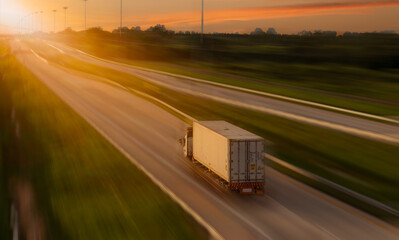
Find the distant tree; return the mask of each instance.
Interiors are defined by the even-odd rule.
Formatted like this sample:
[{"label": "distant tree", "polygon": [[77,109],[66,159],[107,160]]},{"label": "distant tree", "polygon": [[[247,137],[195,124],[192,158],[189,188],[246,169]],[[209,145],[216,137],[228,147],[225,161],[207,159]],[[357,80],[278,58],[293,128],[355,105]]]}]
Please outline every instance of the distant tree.
[{"label": "distant tree", "polygon": [[255,29],[252,33],[251,31],[251,35],[263,35],[266,33],[260,28],[255,28]]},{"label": "distant tree", "polygon": [[107,33],[102,29],[103,28],[99,26],[97,27],[93,27],[86,30],[87,33],[96,34],[103,34]]},{"label": "distant tree", "polygon": [[322,34],[324,36],[332,37],[336,37],[337,36],[337,32],[335,31],[323,31]]},{"label": "distant tree", "polygon": [[314,36],[322,36],[322,30],[314,30],[313,33]]},{"label": "distant tree", "polygon": [[266,33],[266,34],[271,35],[277,35],[278,34],[276,30],[274,29],[276,28],[268,28],[267,32]]},{"label": "distant tree", "polygon": [[380,31],[379,33],[384,34],[395,34],[397,33],[393,30],[382,30],[384,31]]},{"label": "distant tree", "polygon": [[75,33],[75,31],[70,27],[66,28],[63,32],[64,33]]},{"label": "distant tree", "polygon": [[131,27],[130,31],[131,30],[133,32],[140,32],[141,31],[141,27],[139,26],[133,27],[135,26]]},{"label": "distant tree", "polygon": [[122,32],[122,33],[126,33],[130,32],[130,29],[128,27],[124,27],[120,28],[120,27],[118,28],[113,30],[112,33],[114,34],[118,34]]},{"label": "distant tree", "polygon": [[311,31],[303,30],[297,34],[300,36],[312,36],[313,35]]},{"label": "distant tree", "polygon": [[354,37],[359,36],[359,33],[357,32],[350,32],[348,31],[344,33],[343,36],[344,37]]},{"label": "distant tree", "polygon": [[165,33],[168,31],[165,26],[166,25],[157,24],[156,26],[152,26],[148,29],[145,31],[150,32]]},{"label": "distant tree", "polygon": [[185,31],[186,36],[187,35],[190,35],[192,33],[189,31]]},{"label": "distant tree", "polygon": [[337,32],[335,31],[329,31],[315,30],[313,33],[314,36],[332,37],[336,37],[337,36]]}]

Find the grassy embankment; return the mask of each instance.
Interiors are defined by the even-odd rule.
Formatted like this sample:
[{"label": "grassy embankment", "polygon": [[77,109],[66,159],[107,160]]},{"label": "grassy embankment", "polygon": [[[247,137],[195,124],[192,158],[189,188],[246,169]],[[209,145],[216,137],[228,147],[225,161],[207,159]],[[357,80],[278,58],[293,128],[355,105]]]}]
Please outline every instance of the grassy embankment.
[{"label": "grassy embankment", "polygon": [[[10,106],[14,106],[17,119],[20,125],[20,140],[17,145],[23,154],[23,164],[18,164],[11,159],[7,169],[7,178],[22,178],[31,182],[35,191],[41,212],[45,221],[49,239],[205,239],[208,235],[205,230],[177,204],[163,192],[142,172],[137,168],[86,122],[56,96],[11,56],[0,60],[0,70],[6,73],[6,77],[1,80],[0,95],[2,99],[0,112],[10,113]],[[8,148],[9,152],[15,151],[15,148],[10,148],[7,136],[2,134],[2,149]]]},{"label": "grassy embankment", "polygon": [[[237,43],[224,39],[226,46],[222,45],[215,49],[208,49],[202,50],[192,44],[182,43],[177,40],[168,41],[167,48],[155,43],[149,46],[139,42],[124,42],[107,40],[101,41],[89,38],[70,38],[66,43],[82,50],[98,56],[139,66],[237,86],[325,104],[377,115],[397,117],[399,113],[399,99],[397,93],[399,89],[399,74],[397,70],[387,69],[377,69],[366,68],[366,64],[373,65],[373,62],[362,63],[361,57],[367,52],[371,52],[375,55],[364,56],[365,61],[373,57],[379,61],[384,62],[395,56],[394,52],[390,56],[383,47],[378,53],[374,53],[376,48],[367,39],[353,42],[342,40],[313,42],[314,46],[310,46],[308,42],[294,40],[283,42],[270,42],[257,43],[252,46]],[[143,59],[143,55],[154,55],[153,51],[159,54],[148,59]],[[160,57],[161,52],[166,56],[170,56],[170,60]],[[330,62],[326,60],[330,55],[334,60]],[[384,54],[388,55],[385,59],[379,60]],[[352,58],[355,63],[345,61]]]},{"label": "grassy embankment", "polygon": [[[256,133],[273,142],[273,154],[293,164],[355,191],[399,209],[399,192],[397,188],[399,181],[398,175],[399,165],[395,159],[399,152],[398,147],[372,141],[322,128],[312,126],[261,113],[235,107],[173,91],[147,82],[128,74],[86,63],[67,56],[62,56],[55,53],[51,55],[43,55],[48,59],[64,67],[103,77],[129,87],[142,91],[166,102],[200,120],[206,120],[223,119]],[[307,182],[317,187],[365,210],[384,218],[390,217],[345,195],[340,194],[330,189],[312,182]],[[44,52],[50,52],[47,48]]]},{"label": "grassy embankment", "polygon": [[[7,190],[5,174],[5,170],[4,145],[10,133],[9,123],[10,119],[10,112],[3,111],[6,107],[7,102],[5,100],[5,96],[0,94],[0,236],[2,236],[2,239],[10,239],[10,230],[9,226],[10,220],[9,216],[10,212],[9,211],[10,207],[8,193],[7,195]],[[4,61],[5,55],[8,51],[7,46],[4,41],[0,41],[0,61]],[[0,79],[3,78],[4,72],[0,70]]]}]

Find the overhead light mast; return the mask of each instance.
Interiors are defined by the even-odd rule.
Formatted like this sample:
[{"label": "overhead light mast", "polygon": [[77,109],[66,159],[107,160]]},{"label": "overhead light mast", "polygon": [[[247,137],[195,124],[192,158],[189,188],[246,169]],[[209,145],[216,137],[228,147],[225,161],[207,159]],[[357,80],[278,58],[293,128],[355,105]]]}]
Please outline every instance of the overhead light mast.
[{"label": "overhead light mast", "polygon": [[53,11],[54,15],[53,30],[54,34],[55,33],[56,27],[56,14],[57,10],[54,9]]},{"label": "overhead light mast", "polygon": [[122,37],[122,33],[123,17],[123,0],[121,0],[120,5],[120,37]]},{"label": "overhead light mast", "polygon": [[86,27],[84,27],[86,32],[87,28],[87,1],[89,0],[83,0],[85,3],[85,11],[84,9],[85,15],[84,26]]},{"label": "overhead light mast", "polygon": [[65,16],[64,23],[64,29],[67,29],[67,13],[68,7],[66,6],[63,7],[64,11],[64,18]]},{"label": "overhead light mast", "polygon": [[204,40],[204,38],[203,40],[204,36],[204,0],[202,0],[202,4],[201,19],[201,33],[200,42],[202,46]]}]

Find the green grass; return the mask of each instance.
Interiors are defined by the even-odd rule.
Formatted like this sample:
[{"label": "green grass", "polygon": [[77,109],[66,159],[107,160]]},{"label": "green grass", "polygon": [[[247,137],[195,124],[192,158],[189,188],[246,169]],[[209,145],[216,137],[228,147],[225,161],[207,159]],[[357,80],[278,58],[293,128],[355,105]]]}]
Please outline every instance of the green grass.
[{"label": "green grass", "polygon": [[[358,111],[383,116],[399,116],[399,110],[398,106],[399,76],[396,72],[387,70],[373,70],[362,67],[335,63],[322,63],[312,64],[297,62],[286,62],[266,60],[240,61],[229,59],[217,60],[213,59],[205,60],[195,56],[189,60],[175,60],[173,64],[162,59],[158,61],[145,61],[134,58],[142,51],[134,44],[101,41],[101,46],[88,40],[86,41],[69,41],[73,46],[98,56],[128,63],[134,65],[207,80],[281,95],[310,101]],[[286,47],[273,45],[261,45],[257,46],[235,46],[227,51],[245,55],[252,52],[261,52],[274,55],[274,51],[282,52],[281,55],[288,55]],[[358,53],[356,46],[348,46]],[[329,46],[325,48],[331,48],[333,53],[336,46]]]},{"label": "green grass", "polygon": [[2,239],[10,239],[9,235],[10,231],[9,225],[10,221],[9,216],[9,211],[10,207],[9,202],[8,195],[5,182],[4,169],[3,164],[4,164],[2,156],[2,152],[0,149],[0,236],[2,236]]},{"label": "green grass", "polygon": [[[10,122],[10,111],[6,111],[9,107],[6,100],[7,94],[0,94],[0,236],[2,236],[2,239],[10,239],[10,229],[9,225],[10,221],[10,209],[9,196],[7,187],[6,174],[5,170],[6,166],[6,154],[8,141],[10,134],[11,129]],[[8,49],[6,44],[4,41],[0,41],[0,55],[4,55]],[[3,84],[2,79],[4,72],[0,70],[0,89],[3,88]],[[4,61],[3,58],[0,57],[0,61]]]},{"label": "green grass", "polygon": [[[273,142],[273,154],[293,164],[360,193],[375,199],[395,208],[399,209],[399,192],[396,187],[399,183],[398,175],[399,165],[395,160],[399,152],[398,147],[353,136],[276,117],[269,115],[235,107],[173,91],[147,82],[131,75],[110,69],[88,64],[68,56],[56,54],[49,54],[47,47],[42,46],[37,50],[48,59],[61,66],[112,80],[125,86],[137,89],[162,100],[200,120],[206,120],[223,119],[256,133]],[[387,217],[385,214],[364,206],[358,202],[345,196],[338,197],[381,217]],[[331,193],[331,189],[324,188],[321,190]]]},{"label": "green grass", "polygon": [[176,203],[163,192],[142,172],[137,168],[87,123],[16,61],[10,56],[0,61],[0,69],[7,72],[0,89],[0,96],[10,96],[4,103],[14,106],[20,123],[21,137],[19,148],[23,154],[25,163],[23,166],[14,164],[8,167],[9,176],[27,179],[33,184],[38,200],[39,206],[47,224],[48,239],[203,239],[208,237],[206,231]]},{"label": "green grass", "polygon": [[[2,236],[2,239],[10,239],[10,233],[9,222],[10,224],[9,211],[10,207],[8,194],[6,186],[6,180],[4,172],[4,164],[3,151],[0,147],[0,236]],[[0,132],[0,144],[1,146],[4,140],[4,134]],[[4,125],[2,120],[1,123],[0,127],[1,129]],[[0,117],[2,117],[1,113]],[[2,109],[1,106],[0,109]]]},{"label": "green grass", "polygon": [[[269,150],[275,155],[293,164],[355,191],[382,202],[397,209],[399,208],[399,192],[397,187],[399,183],[399,165],[395,157],[399,155],[399,148],[394,146],[365,139],[334,131],[296,122],[265,114],[235,107],[177,92],[152,84],[128,74],[86,63],[67,56],[55,56],[50,59],[65,67],[91,74],[115,81],[127,87],[131,87],[144,92],[164,101],[200,120],[208,120],[223,119],[256,133],[273,142],[273,146]],[[362,207],[360,203],[345,196],[340,197],[357,206]],[[381,217],[388,217],[383,213],[373,211],[371,212]],[[367,211],[371,211],[369,207],[363,207]],[[332,192],[323,188],[327,192]]]}]

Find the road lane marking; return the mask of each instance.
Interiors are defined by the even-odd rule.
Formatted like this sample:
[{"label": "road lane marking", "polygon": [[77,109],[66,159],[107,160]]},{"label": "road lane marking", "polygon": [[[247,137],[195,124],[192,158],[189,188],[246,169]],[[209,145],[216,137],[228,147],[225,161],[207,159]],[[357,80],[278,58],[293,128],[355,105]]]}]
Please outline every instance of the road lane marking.
[{"label": "road lane marking", "polygon": [[[352,214],[352,215],[360,217],[370,223],[382,228],[383,229],[394,234],[394,236],[398,234],[394,232],[382,225],[364,216],[357,214],[353,211],[335,203],[335,202],[329,200],[325,198],[320,195],[317,195],[304,189],[305,188],[299,187],[307,192],[308,192],[314,196],[318,197],[347,212]],[[313,179],[316,175],[307,172],[303,170],[302,171],[298,168],[295,168],[295,171],[298,173],[311,178]],[[164,102],[160,100],[153,97],[152,97],[154,100],[158,100],[159,102],[172,109],[173,110],[175,110],[175,108]],[[275,200],[275,199],[271,198],[269,199],[273,200],[281,206],[285,208],[296,215],[296,214],[289,209],[283,205],[279,203]],[[266,156],[264,157],[276,159],[274,156],[266,154]],[[182,114],[185,114],[182,116],[187,116],[195,121],[198,121],[185,113]],[[289,164],[283,161],[278,159],[280,163],[281,162],[284,163],[284,166],[288,165],[289,167]],[[321,229],[328,233],[332,234],[325,229]],[[180,110],[177,110],[178,113],[182,113]],[[336,186],[341,186],[334,183],[332,183]],[[316,176],[320,179],[321,177]],[[128,88],[132,90],[134,89]],[[354,191],[348,190],[352,192]],[[378,201],[372,200],[376,202]],[[377,202],[380,204],[382,203]],[[388,206],[383,205],[386,207]]]},{"label": "road lane marking", "polygon": [[48,64],[48,61],[39,55],[32,49],[31,48],[31,52],[38,58],[45,63]]},{"label": "road lane marking", "polygon": [[270,109],[265,107],[257,106],[233,100],[226,99],[207,94],[201,93],[195,93],[201,95],[210,99],[229,104],[234,105],[253,110],[262,112],[284,118],[297,121],[306,123],[339,131],[359,136],[378,140],[396,145],[399,145],[399,139],[381,134],[358,129],[324,121],[310,118],[294,114],[284,112],[277,110]]},{"label": "road lane marking", "polygon": [[60,52],[60,53],[65,54],[65,53],[62,49],[58,48],[51,44],[46,41],[45,42],[46,44]]},{"label": "road lane marking", "polygon": [[[177,113],[188,119],[193,122],[197,121],[199,121],[189,115],[166,103],[165,102],[158,99],[150,95],[140,91],[136,90],[132,88],[128,88],[128,90],[129,90],[142,96],[149,98],[154,101],[155,101],[163,105]],[[124,88],[126,89],[127,88],[123,87]]]},{"label": "road lane marking", "polygon": [[[88,105],[87,103],[81,102],[81,105],[85,106],[86,110],[90,111],[100,117],[103,121],[107,122],[115,128],[113,129],[119,129],[119,132],[126,137],[134,142],[138,146],[149,154],[161,161],[157,161],[165,165],[185,180],[196,186],[199,189],[206,194],[216,202],[227,209],[227,210],[249,226],[255,230],[266,239],[271,240],[273,239],[250,221],[237,212],[232,208],[224,204],[221,200],[210,194],[201,186],[196,183],[191,179],[188,178],[180,172],[176,170],[175,166],[164,160],[162,156],[160,156],[149,149],[139,141],[133,137],[129,134],[128,134],[110,119],[97,111]],[[166,193],[174,200],[179,204],[189,213],[202,225],[206,228],[215,239],[223,239],[223,237],[211,226],[197,213],[192,209],[182,200],[176,195],[153,175],[153,174],[146,170],[143,166],[121,147],[96,125],[96,124],[83,114],[80,115],[87,121],[102,135],[122,153],[126,157],[139,168],[148,175],[151,180],[155,183]]]},{"label": "road lane marking", "polygon": [[336,240],[340,240],[340,238],[339,238],[335,235],[333,234],[329,231],[320,225],[316,224],[317,227],[321,229],[321,230],[325,232],[329,235],[334,239]]},{"label": "road lane marking", "polygon": [[[176,202],[197,221],[204,227],[206,228],[214,239],[225,239],[211,226],[198,214],[161,182],[151,173],[148,171],[135,159],[121,147],[88,117],[83,114],[79,114],[95,129],[107,140],[114,146],[128,159],[134,164],[142,171],[159,187],[167,194]],[[115,124],[111,120],[92,108],[87,104],[82,102],[86,109],[93,113],[94,113],[98,116],[101,116],[101,118],[115,127],[118,128],[120,127]],[[133,141],[141,147],[138,141]],[[129,134],[127,138],[133,139]],[[122,131],[123,135],[127,135],[123,130]]]},{"label": "road lane marking", "polygon": [[399,236],[397,229],[395,231],[388,227],[390,225],[377,218],[377,219],[368,216],[368,214],[358,209],[327,194],[323,192],[316,190],[310,186],[307,185],[286,175],[282,174],[276,170],[274,170],[280,174],[278,175],[274,174],[274,176],[279,178],[283,180],[286,179],[289,183],[306,192],[310,194],[310,196],[323,200],[327,203],[340,209],[341,209],[347,213],[362,219],[367,222],[388,232],[396,236]]},{"label": "road lane marking", "polygon": [[207,98],[216,101],[231,105],[237,106],[256,111],[265,113],[283,118],[301,122],[317,126],[331,129],[354,135],[365,138],[377,140],[396,145],[399,145],[399,138],[394,137],[381,134],[358,129],[324,121],[298,115],[284,112],[260,106],[256,106],[238,101],[215,96],[210,94],[202,93],[179,87],[173,86],[164,86],[168,84],[142,76],[141,78],[146,79],[152,82],[180,92],[182,92],[197,96]]},{"label": "road lane marking", "polygon": [[399,124],[398,120],[366,113],[332,106],[304,100],[288,97],[282,95],[274,94],[256,90],[220,83],[215,82],[177,74],[156,70],[122,63],[109,60],[98,57],[85,52],[75,48],[69,47],[80,53],[98,60],[130,68],[137,69],[149,72],[157,73],[162,75],[166,75],[174,77],[181,78],[197,82],[204,83],[221,87],[232,89],[264,96],[283,100],[317,107],[331,110],[341,112],[347,113],[373,119]]},{"label": "road lane marking", "polygon": [[[385,142],[394,144],[399,146],[399,139],[392,136],[388,136],[383,134],[375,133],[368,131],[345,126],[338,124],[315,119],[298,115],[284,112],[263,107],[223,98],[207,94],[189,91],[190,94],[195,95],[193,94],[201,95],[214,100],[232,105],[240,106],[245,108],[263,112],[273,115],[297,121],[304,122],[309,124],[327,128],[367,138]],[[147,71],[146,69],[112,61],[100,58],[84,52],[78,49],[73,49],[76,51],[83,54],[96,59],[107,62],[120,65],[143,70]],[[188,92],[187,89],[173,87],[174,89],[180,89],[180,91]],[[233,89],[239,90],[239,88],[232,86],[226,85]],[[146,79],[155,82],[161,83],[159,81],[147,78]],[[221,85],[218,83],[209,82],[210,84],[217,85]],[[391,119],[384,119],[392,121],[399,123],[398,121]],[[162,72],[153,70],[152,72],[154,72],[162,74]],[[173,88],[166,84],[162,84],[168,88]],[[202,81],[208,82],[209,81],[199,79],[195,80]],[[379,116],[374,116],[382,120]],[[249,92],[253,92],[252,90]]]},{"label": "road lane marking", "polygon": [[[210,194],[200,186],[190,179],[183,175],[178,171],[177,172],[175,166],[164,160],[164,158],[150,150],[148,147],[143,144],[129,134],[124,131],[110,119],[87,105],[88,104],[83,104],[92,112],[96,112],[96,114],[116,128],[121,130],[121,133],[130,139],[141,148],[154,157],[162,161],[158,161],[166,165],[187,181],[199,186],[196,186],[216,201],[223,206],[224,204],[222,201]],[[127,154],[129,159],[134,163],[138,165],[145,173],[149,175],[151,179],[155,181],[160,187],[170,194],[172,198],[177,200],[178,203],[181,202],[183,208],[191,209],[189,213],[191,212],[196,214],[198,218],[202,219],[202,222],[207,223],[202,218],[183,201],[179,198],[169,189],[164,185],[154,176],[143,167],[143,166],[120,147],[117,148],[123,152],[121,153]],[[252,222],[245,218],[229,206],[225,205],[224,207],[239,218],[244,222],[254,229],[260,234],[267,239],[271,240],[273,238],[270,237],[259,228],[255,226]],[[215,229],[212,228],[215,233],[217,233]],[[118,144],[114,143],[116,146]],[[220,235],[219,233],[220,238],[222,238]]]},{"label": "road lane marking", "polygon": [[[126,156],[130,159],[132,158],[128,156],[131,156],[128,154],[124,155]],[[101,134],[101,130],[98,128],[96,128],[98,132],[99,131]],[[121,152],[125,154],[124,151],[119,148],[117,149],[120,149]],[[112,143],[112,140],[106,137],[111,143]],[[89,122],[90,122],[87,118],[85,119]],[[93,128],[95,125],[92,124]],[[117,147],[117,146],[115,143],[114,145]],[[104,133],[103,136],[105,136]]]},{"label": "road lane marking", "polygon": [[363,195],[326,179],[307,171],[288,163],[271,155],[264,152],[264,157],[269,160],[282,166],[300,175],[304,176],[317,182],[321,183],[346,194],[363,202],[385,211],[390,213],[399,218],[399,211],[388,206],[369,197]]}]

